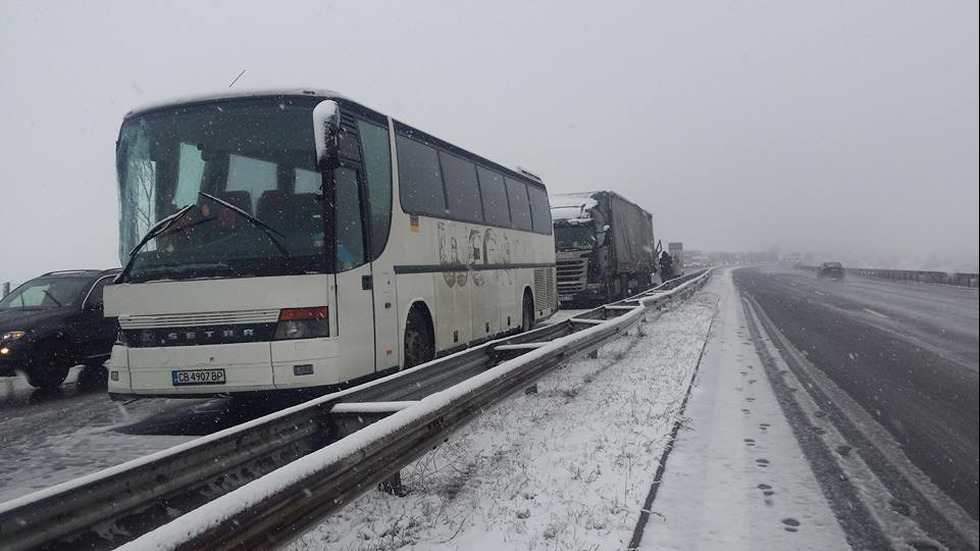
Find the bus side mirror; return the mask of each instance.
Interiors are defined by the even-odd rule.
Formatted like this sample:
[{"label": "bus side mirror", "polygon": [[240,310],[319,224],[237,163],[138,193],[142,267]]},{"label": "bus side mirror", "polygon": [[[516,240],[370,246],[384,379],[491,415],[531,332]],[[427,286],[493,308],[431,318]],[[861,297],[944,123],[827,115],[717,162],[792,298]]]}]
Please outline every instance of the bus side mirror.
[{"label": "bus side mirror", "polygon": [[335,167],[338,161],[339,153],[340,109],[336,101],[330,100],[325,100],[316,105],[313,111],[313,119],[315,146],[318,166],[324,170]]}]

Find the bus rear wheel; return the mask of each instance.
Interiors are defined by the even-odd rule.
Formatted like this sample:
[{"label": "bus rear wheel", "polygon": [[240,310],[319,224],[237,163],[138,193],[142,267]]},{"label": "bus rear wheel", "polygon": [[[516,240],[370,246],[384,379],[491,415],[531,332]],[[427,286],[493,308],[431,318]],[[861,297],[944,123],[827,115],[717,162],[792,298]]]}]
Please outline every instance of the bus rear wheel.
[{"label": "bus rear wheel", "polygon": [[523,299],[522,310],[522,320],[521,331],[524,332],[531,330],[533,328],[534,320],[534,312],[533,299],[529,291],[525,291]]},{"label": "bus rear wheel", "polygon": [[414,309],[409,315],[406,326],[404,344],[404,361],[403,369],[407,369],[427,362],[432,360],[434,356],[434,341],[430,325],[422,312]]}]

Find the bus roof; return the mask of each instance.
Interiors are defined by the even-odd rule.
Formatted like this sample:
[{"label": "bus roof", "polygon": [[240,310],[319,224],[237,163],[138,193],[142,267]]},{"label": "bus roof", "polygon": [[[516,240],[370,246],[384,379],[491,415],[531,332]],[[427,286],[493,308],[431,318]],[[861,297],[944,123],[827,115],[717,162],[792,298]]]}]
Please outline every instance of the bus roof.
[{"label": "bus roof", "polygon": [[157,101],[142,105],[128,112],[125,118],[149,111],[182,105],[229,99],[256,98],[283,96],[296,96],[319,97],[325,99],[341,99],[353,101],[339,93],[325,89],[301,88],[284,88],[276,89],[228,91],[228,90],[214,93],[195,96],[173,98],[166,100]]}]

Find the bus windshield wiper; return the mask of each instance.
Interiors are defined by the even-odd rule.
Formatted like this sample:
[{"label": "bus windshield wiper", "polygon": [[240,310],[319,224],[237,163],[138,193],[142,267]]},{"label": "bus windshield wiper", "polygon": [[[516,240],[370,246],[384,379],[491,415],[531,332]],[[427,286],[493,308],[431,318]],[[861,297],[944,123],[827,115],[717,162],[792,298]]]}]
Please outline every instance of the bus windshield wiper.
[{"label": "bus windshield wiper", "polygon": [[147,232],[134,248],[129,252],[129,259],[126,265],[120,273],[114,280],[114,282],[122,282],[131,269],[136,257],[136,253],[152,239],[163,233],[195,206],[193,203],[182,208],[176,212],[160,220],[152,227]]},{"label": "bus windshield wiper", "polygon": [[282,233],[261,220],[257,218],[240,208],[230,203],[205,192],[199,192],[200,195],[217,203],[240,215],[262,231],[280,251],[287,258],[293,257],[288,250],[275,236],[286,237]]}]

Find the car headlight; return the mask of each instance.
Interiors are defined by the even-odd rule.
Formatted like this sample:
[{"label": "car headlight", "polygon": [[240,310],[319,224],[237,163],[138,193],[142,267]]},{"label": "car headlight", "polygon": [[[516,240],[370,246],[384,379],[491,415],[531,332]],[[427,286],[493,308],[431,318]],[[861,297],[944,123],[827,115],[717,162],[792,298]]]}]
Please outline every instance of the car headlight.
[{"label": "car headlight", "polygon": [[26,335],[26,331],[8,331],[3,333],[0,337],[0,342],[16,341]]}]

